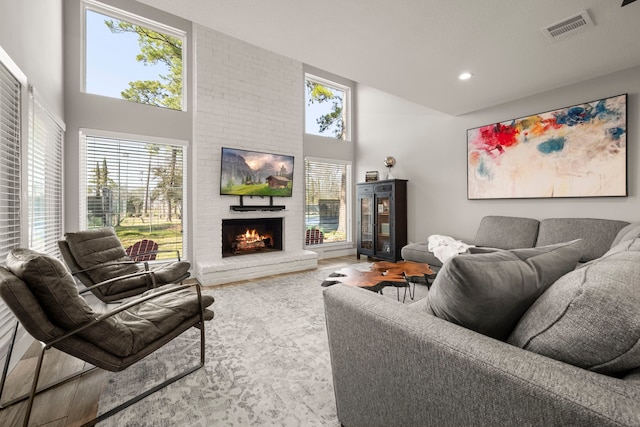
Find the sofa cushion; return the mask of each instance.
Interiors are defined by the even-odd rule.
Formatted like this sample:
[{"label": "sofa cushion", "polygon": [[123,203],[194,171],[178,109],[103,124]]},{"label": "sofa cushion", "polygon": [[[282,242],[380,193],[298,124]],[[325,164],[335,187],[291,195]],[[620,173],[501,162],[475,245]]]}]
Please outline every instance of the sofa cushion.
[{"label": "sofa cushion", "polygon": [[434,266],[438,267],[442,266],[442,262],[436,258],[433,252],[429,251],[427,242],[418,242],[414,243],[410,243],[405,246],[401,249],[401,255],[404,260],[416,262],[421,263],[426,263],[430,266]]},{"label": "sofa cushion", "polygon": [[428,301],[428,311],[436,316],[497,339],[506,340],[520,318],[534,301],[556,280],[576,267],[580,254],[580,240],[560,244],[536,248],[526,248],[482,254],[463,254],[447,260],[438,274],[427,297]]},{"label": "sofa cushion", "polygon": [[564,276],[554,284],[536,301],[522,318],[507,341],[511,344],[573,365],[605,374],[623,373],[640,366],[640,238],[620,243],[601,258],[593,261]]},{"label": "sofa cushion", "polygon": [[475,239],[475,245],[479,246],[503,249],[532,248],[535,245],[538,231],[539,221],[534,219],[517,217],[497,216],[484,216],[481,221]]},{"label": "sofa cushion", "polygon": [[549,218],[541,221],[539,227],[538,236],[535,246],[543,246],[563,242],[576,239],[584,239],[584,247],[581,262],[587,262],[600,257],[611,248],[612,243],[620,231],[622,229],[630,223],[622,221],[602,219],[582,218]]},{"label": "sofa cushion", "polygon": [[622,228],[618,233],[614,240],[611,244],[611,248],[612,248],[623,242],[636,239],[636,238],[640,237],[640,222],[633,222]]}]

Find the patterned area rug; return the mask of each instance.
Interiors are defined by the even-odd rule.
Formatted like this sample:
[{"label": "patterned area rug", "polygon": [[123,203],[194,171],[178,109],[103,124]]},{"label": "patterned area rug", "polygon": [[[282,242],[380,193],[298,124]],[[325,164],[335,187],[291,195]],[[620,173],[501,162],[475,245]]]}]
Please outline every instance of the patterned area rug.
[{"label": "patterned area rug", "polygon": [[[203,291],[217,298],[214,304],[215,318],[206,325],[206,366],[110,418],[101,424],[111,426],[260,426],[267,425],[290,426],[339,426],[336,413],[325,324],[321,282],[332,272],[327,268],[281,276]],[[182,369],[196,364],[199,356],[199,332],[194,330],[186,333],[149,357],[120,373],[108,373],[107,382],[99,403],[99,413],[105,412],[143,390],[149,388]],[[416,301],[427,294],[425,285],[416,285]],[[396,299],[396,289],[385,287],[384,296]],[[367,262],[354,265],[358,269],[368,268]],[[411,303],[408,293],[406,303]],[[401,301],[404,289],[400,289]]]}]

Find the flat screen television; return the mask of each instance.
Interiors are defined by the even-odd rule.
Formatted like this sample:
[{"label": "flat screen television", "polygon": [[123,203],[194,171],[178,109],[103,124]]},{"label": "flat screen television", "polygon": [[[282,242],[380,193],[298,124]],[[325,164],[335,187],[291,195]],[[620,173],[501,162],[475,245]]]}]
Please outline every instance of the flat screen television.
[{"label": "flat screen television", "polygon": [[263,196],[292,197],[292,192],[294,165],[294,157],[292,156],[222,147],[221,164],[220,195],[247,196]]}]

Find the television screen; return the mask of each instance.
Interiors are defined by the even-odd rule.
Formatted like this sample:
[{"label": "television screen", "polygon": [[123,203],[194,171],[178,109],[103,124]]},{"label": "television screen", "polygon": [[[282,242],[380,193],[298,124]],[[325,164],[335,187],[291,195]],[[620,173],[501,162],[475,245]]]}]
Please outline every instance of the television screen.
[{"label": "television screen", "polygon": [[288,197],[292,196],[294,160],[293,156],[275,154],[222,147],[221,166],[220,195],[252,196],[269,196]]}]

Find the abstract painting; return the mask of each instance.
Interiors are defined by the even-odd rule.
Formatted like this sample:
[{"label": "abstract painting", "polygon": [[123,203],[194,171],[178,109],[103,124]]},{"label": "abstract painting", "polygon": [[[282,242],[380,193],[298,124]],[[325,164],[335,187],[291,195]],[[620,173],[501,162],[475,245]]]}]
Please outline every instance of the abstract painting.
[{"label": "abstract painting", "polygon": [[468,199],[541,198],[618,196],[627,196],[626,106],[627,94],[620,95],[467,130],[468,166]]}]

